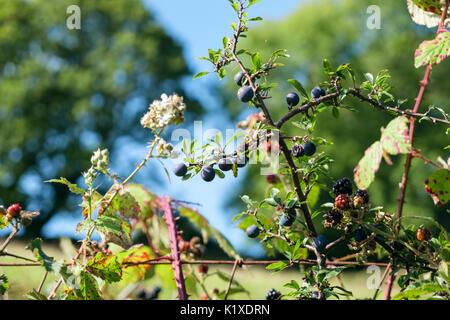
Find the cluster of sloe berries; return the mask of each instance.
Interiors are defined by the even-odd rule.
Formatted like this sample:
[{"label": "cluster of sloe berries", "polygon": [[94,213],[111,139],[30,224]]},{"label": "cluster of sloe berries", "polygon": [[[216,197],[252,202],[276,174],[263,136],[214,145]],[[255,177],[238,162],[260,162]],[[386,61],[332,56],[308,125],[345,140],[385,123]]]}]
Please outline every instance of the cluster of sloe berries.
[{"label": "cluster of sloe berries", "polygon": [[316,151],[316,146],[314,143],[310,142],[306,142],[306,143],[302,145],[298,144],[294,144],[293,148],[292,148],[291,152],[293,156],[298,158],[306,155],[307,156],[312,156]]}]

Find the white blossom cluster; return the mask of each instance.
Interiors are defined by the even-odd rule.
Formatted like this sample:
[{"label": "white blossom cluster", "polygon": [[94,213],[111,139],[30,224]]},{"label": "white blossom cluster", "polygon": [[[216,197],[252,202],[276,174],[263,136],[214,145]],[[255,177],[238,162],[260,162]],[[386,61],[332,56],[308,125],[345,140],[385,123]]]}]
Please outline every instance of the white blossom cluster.
[{"label": "white blossom cluster", "polygon": [[144,128],[148,128],[154,131],[165,127],[171,124],[178,125],[184,121],[184,113],[186,106],[183,101],[183,97],[181,97],[176,94],[169,96],[162,94],[161,96],[161,100],[156,100],[151,104],[150,104],[148,112],[141,118],[141,124]]}]

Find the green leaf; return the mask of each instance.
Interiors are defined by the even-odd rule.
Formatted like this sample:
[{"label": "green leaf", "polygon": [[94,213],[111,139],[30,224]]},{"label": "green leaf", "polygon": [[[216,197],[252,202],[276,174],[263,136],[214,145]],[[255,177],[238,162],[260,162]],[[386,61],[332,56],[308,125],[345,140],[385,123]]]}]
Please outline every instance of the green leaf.
[{"label": "green leaf", "polygon": [[121,266],[116,255],[108,255],[101,252],[98,252],[94,258],[90,260],[86,263],[86,269],[90,272],[104,280],[109,283],[120,281],[122,276],[122,271]]},{"label": "green leaf", "polygon": [[426,179],[425,184],[425,188],[426,192],[430,194],[436,206],[440,206],[447,203],[450,198],[450,171],[446,169],[442,169],[435,172]]},{"label": "green leaf", "polygon": [[[150,277],[154,274],[155,268],[151,267],[150,265],[146,264],[130,265],[133,263],[140,263],[151,260],[154,256],[151,250],[148,246],[140,245],[138,246],[134,246],[130,249],[116,254],[119,264],[121,264],[123,268],[122,281],[119,283],[133,283],[145,279],[147,276]],[[171,268],[168,269],[172,270]]]},{"label": "green leaf", "polygon": [[138,184],[131,183],[126,185],[125,189],[134,197],[139,205],[140,209],[139,216],[145,218],[149,217],[153,215],[153,211],[151,206],[151,202],[157,197],[153,193],[149,192],[146,188]]},{"label": "green leaf", "polygon": [[36,289],[33,289],[33,290],[29,292],[26,294],[29,299],[32,300],[48,300],[46,296],[36,291]]},{"label": "green leaf", "polygon": [[402,116],[396,118],[389,123],[387,127],[383,131],[380,141],[383,149],[387,152],[394,155],[400,154],[404,154],[410,152],[411,148],[411,142],[409,136],[408,124],[408,120],[406,116]]},{"label": "green leaf", "polygon": [[81,271],[80,276],[80,290],[82,295],[85,300],[101,300],[101,298],[96,279],[88,272],[86,271]]},{"label": "green leaf", "polygon": [[62,264],[61,262],[57,261],[52,257],[46,255],[42,249],[42,244],[43,242],[41,238],[35,238],[26,248],[27,250],[31,250],[37,259],[37,260],[41,262],[45,269],[49,272],[55,273],[59,273],[61,268]]},{"label": "green leaf", "polygon": [[85,192],[85,190],[84,190],[76,185],[77,184],[70,183],[66,178],[62,177],[59,179],[53,179],[45,181],[45,182],[52,183],[60,183],[65,185],[69,187],[70,192],[77,194],[84,194]]},{"label": "green leaf", "polygon": [[227,255],[235,259],[241,259],[240,255],[236,251],[231,244],[218,230],[211,226],[207,219],[200,214],[196,211],[187,207],[181,206],[180,205],[179,210],[181,216],[188,218],[191,223],[201,231],[205,233],[206,237],[207,237],[204,242],[206,242],[211,235],[214,238]]},{"label": "green leaf", "polygon": [[309,97],[306,91],[302,85],[301,84],[301,83],[294,79],[288,79],[287,81],[293,85],[300,94],[304,97],[308,99]]},{"label": "green leaf", "polygon": [[261,55],[258,53],[254,53],[252,56],[252,62],[256,69],[259,70],[261,67],[262,61],[261,63],[262,58],[261,60]]},{"label": "green leaf", "polygon": [[415,53],[415,67],[418,68],[422,66],[439,64],[439,63],[450,55],[450,32],[442,32],[433,40],[423,41],[418,48]]},{"label": "green leaf", "polygon": [[330,75],[328,74],[333,74],[330,62],[328,61],[330,60],[324,59],[323,60],[323,69],[325,73],[325,74]]},{"label": "green leaf", "polygon": [[4,274],[0,274],[0,296],[5,294],[6,291],[9,290],[9,285],[7,276]]},{"label": "green leaf", "polygon": [[267,270],[276,270],[272,273],[276,273],[281,271],[287,267],[288,266],[288,262],[283,261],[279,261],[271,264],[266,267]]},{"label": "green leaf", "polygon": [[248,4],[247,8],[250,7],[250,6],[255,4],[261,1],[262,0],[249,0],[249,4]]},{"label": "green leaf", "polygon": [[124,190],[120,190],[116,195],[112,201],[111,206],[115,211],[119,211],[122,216],[126,218],[138,218],[140,211],[140,207],[138,203],[131,193]]},{"label": "green leaf", "polygon": [[372,74],[370,73],[365,73],[364,75],[367,80],[368,80],[371,85],[375,84],[374,83],[374,78]]},{"label": "green leaf", "polygon": [[81,232],[90,228],[94,223],[95,222],[91,219],[85,218],[87,219],[85,219],[78,223],[76,229],[75,234],[79,234]]},{"label": "green leaf", "polygon": [[261,21],[264,19],[260,17],[256,17],[248,19],[248,21]]},{"label": "green leaf", "polygon": [[201,77],[206,75],[210,73],[211,72],[200,72],[196,74],[193,78],[193,80],[194,80]]},{"label": "green leaf", "polygon": [[380,141],[376,141],[366,150],[364,156],[359,162],[355,170],[354,176],[354,180],[359,189],[366,190],[369,186],[373,180],[381,162],[383,152]]}]

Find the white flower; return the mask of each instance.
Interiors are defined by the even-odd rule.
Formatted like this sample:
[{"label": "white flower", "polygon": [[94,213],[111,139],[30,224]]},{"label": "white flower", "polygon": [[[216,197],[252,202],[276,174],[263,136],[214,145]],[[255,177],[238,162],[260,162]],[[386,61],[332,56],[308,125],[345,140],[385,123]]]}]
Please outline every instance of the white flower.
[{"label": "white flower", "polygon": [[183,101],[183,97],[181,97],[175,94],[168,97],[165,93],[161,95],[161,100],[156,100],[151,104],[150,104],[148,112],[141,118],[141,125],[145,128],[149,128],[154,131],[165,127],[171,124],[174,124],[178,125],[184,121],[184,113],[186,106]]}]

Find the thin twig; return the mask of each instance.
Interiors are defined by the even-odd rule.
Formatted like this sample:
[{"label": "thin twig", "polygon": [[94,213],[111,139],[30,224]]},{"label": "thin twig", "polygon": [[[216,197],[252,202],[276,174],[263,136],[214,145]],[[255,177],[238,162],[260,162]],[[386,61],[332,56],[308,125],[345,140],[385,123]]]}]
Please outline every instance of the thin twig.
[{"label": "thin twig", "polygon": [[241,260],[237,259],[236,260],[233,267],[232,271],[227,287],[224,298],[224,300],[227,300],[228,295],[231,287],[236,270],[239,265],[240,267],[240,261]]},{"label": "thin twig", "polygon": [[39,294],[41,290],[47,277],[48,273],[47,269],[44,273],[43,277],[41,281],[37,290],[37,291]]}]

